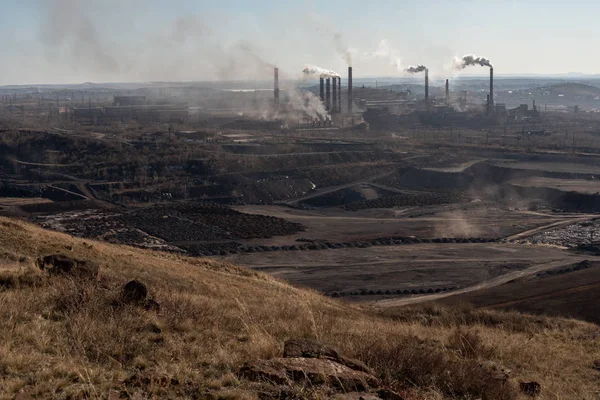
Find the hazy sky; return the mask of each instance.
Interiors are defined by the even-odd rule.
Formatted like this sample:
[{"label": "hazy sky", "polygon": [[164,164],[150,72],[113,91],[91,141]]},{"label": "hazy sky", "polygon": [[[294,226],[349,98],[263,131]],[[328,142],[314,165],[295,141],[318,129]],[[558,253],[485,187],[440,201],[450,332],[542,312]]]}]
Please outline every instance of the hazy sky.
[{"label": "hazy sky", "polygon": [[[600,25],[597,21],[600,11],[600,2],[595,0],[575,0],[568,2],[556,0],[414,0],[278,1],[210,0],[0,0],[0,33],[3,39],[0,49],[0,84],[71,83],[87,82],[205,80],[226,79],[269,78],[272,64],[279,66],[284,76],[297,78],[306,64],[314,64],[345,73],[344,53],[350,53],[356,76],[401,76],[403,69],[412,64],[427,64],[434,78],[459,74],[451,69],[453,57],[471,53],[490,58],[498,74],[537,73],[600,73]],[[459,73],[487,73],[480,66]]]}]

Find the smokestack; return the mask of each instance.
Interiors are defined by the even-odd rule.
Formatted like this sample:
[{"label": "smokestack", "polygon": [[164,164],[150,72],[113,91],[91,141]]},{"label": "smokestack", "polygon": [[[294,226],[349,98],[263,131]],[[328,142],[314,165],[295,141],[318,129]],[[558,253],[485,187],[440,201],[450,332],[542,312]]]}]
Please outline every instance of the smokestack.
[{"label": "smokestack", "polygon": [[332,99],[331,112],[333,113],[337,112],[337,79],[338,78],[334,77],[332,79]]},{"label": "smokestack", "polygon": [[490,115],[491,104],[490,101],[490,94],[488,94],[487,97],[486,107],[486,111],[487,115]]},{"label": "smokestack", "polygon": [[446,79],[445,88],[445,100],[447,105],[451,104],[450,103],[450,98],[449,83],[449,79]]},{"label": "smokestack", "polygon": [[494,104],[494,74],[493,67],[490,67],[490,106],[491,108]]},{"label": "smokestack", "polygon": [[274,104],[275,110],[279,109],[280,98],[279,79],[279,72],[278,68],[274,68]]},{"label": "smokestack", "polygon": [[348,67],[348,112],[350,115],[353,111],[353,89],[352,74],[353,70],[352,67]]},{"label": "smokestack", "polygon": [[331,113],[331,80],[330,78],[326,78],[326,107]]},{"label": "smokestack", "polygon": [[341,80],[341,77],[338,77],[338,112],[342,113],[342,103],[341,98],[342,100]]},{"label": "smokestack", "polygon": [[324,83],[324,79],[322,76],[320,79],[320,98],[323,103],[325,100],[325,94]]},{"label": "smokestack", "polygon": [[428,69],[425,69],[425,101],[428,102],[429,98],[429,80]]}]

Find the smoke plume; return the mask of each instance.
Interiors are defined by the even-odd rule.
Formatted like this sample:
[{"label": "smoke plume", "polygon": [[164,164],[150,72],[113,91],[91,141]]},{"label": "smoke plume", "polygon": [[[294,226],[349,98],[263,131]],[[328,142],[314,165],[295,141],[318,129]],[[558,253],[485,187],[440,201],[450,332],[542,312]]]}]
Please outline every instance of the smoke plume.
[{"label": "smoke plume", "polygon": [[490,60],[483,57],[478,57],[474,55],[470,54],[471,55],[466,55],[461,58],[455,57],[454,62],[454,68],[461,70],[467,68],[465,67],[474,66],[492,67]]},{"label": "smoke plume", "polygon": [[364,56],[367,60],[373,60],[378,61],[382,60],[386,62],[397,70],[402,70],[402,62],[398,50],[394,49],[390,44],[388,40],[384,39],[379,42],[377,49],[373,52],[369,53],[365,53]]},{"label": "smoke plume", "polygon": [[325,119],[329,114],[320,98],[313,93],[308,91],[302,91],[294,88],[286,92],[287,101],[285,111],[284,109],[283,114],[278,117],[284,120],[293,120],[298,118],[298,116],[302,115],[306,118],[313,120],[318,119]]},{"label": "smoke plume", "polygon": [[302,72],[306,76],[319,75],[320,78],[337,78],[341,76],[337,72],[320,67],[313,65],[306,65]]},{"label": "smoke plume", "polygon": [[335,35],[334,33],[334,40],[336,48],[336,50],[342,57],[347,64],[348,66],[352,66],[352,55],[341,34],[340,33],[336,33]]},{"label": "smoke plume", "polygon": [[102,44],[93,20],[86,15],[82,3],[76,0],[50,0],[42,5],[47,8],[47,19],[41,29],[40,36],[41,42],[47,46],[46,56],[51,62],[61,57],[61,53],[70,59],[75,68],[115,73],[119,71],[119,65],[115,58],[110,54],[108,47]]},{"label": "smoke plume", "polygon": [[427,70],[427,67],[423,65],[419,65],[417,66],[412,66],[408,67],[405,71],[409,73],[418,73]]}]

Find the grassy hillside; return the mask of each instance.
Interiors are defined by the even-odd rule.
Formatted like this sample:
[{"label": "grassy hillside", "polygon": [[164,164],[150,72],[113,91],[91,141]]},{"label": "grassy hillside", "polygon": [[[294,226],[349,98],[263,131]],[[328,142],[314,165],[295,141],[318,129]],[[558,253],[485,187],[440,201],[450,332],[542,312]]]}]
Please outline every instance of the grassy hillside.
[{"label": "grassy hillside", "polygon": [[[493,311],[437,307],[389,310],[383,315],[320,296],[314,292],[295,288],[265,275],[221,263],[72,238],[9,219],[0,219],[0,398],[144,398],[263,399],[273,398],[322,399],[333,397],[334,388],[300,383],[286,387],[267,382],[251,382],[237,373],[244,362],[280,356],[286,338],[310,338],[336,347],[344,354],[362,361],[373,369],[382,386],[400,393],[407,399],[477,398],[494,399],[520,399],[517,381],[538,381],[542,387],[540,399],[596,399],[600,390],[600,372],[594,369],[594,361],[600,358],[600,328],[590,323]],[[81,259],[98,261],[101,273],[99,281],[48,275],[35,266],[37,256],[60,253]],[[123,285],[132,278],[146,283],[150,296],[160,304],[160,312],[118,302]],[[488,361],[512,370],[511,380],[501,384],[483,365]]]}]

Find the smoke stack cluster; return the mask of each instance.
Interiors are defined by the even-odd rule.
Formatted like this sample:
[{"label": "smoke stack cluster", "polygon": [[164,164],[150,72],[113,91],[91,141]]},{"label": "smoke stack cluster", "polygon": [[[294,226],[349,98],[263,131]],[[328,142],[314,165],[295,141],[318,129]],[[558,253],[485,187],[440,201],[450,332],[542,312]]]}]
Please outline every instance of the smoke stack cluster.
[{"label": "smoke stack cluster", "polygon": [[274,68],[274,106],[275,110],[279,110],[280,98],[279,77],[279,70],[278,68]]},{"label": "smoke stack cluster", "polygon": [[353,70],[351,66],[349,67],[348,68],[348,113],[352,115],[353,109],[353,92],[352,94],[353,89],[352,74]]}]

